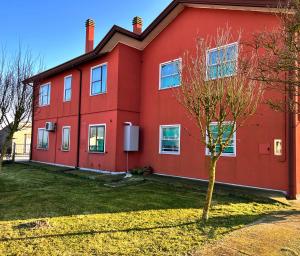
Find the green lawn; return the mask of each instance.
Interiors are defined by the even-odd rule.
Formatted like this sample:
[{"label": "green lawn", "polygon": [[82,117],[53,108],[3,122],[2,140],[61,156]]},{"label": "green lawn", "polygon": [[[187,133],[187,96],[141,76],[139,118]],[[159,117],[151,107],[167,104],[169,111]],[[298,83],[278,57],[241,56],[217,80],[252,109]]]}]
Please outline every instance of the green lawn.
[{"label": "green lawn", "polygon": [[[204,191],[192,186],[180,186],[176,180],[176,185],[151,180],[115,188],[106,187],[104,184],[118,178],[105,175],[92,175],[88,174],[76,176],[76,172],[66,174],[61,172],[56,168],[37,165],[29,166],[19,164],[4,166],[4,172],[0,174],[0,255],[151,255],[188,255],[206,242],[216,239],[233,230],[241,227],[272,211],[282,209],[283,205],[271,201],[219,193],[214,196],[214,204],[208,225],[204,228],[200,227],[199,219],[205,196]],[[41,225],[34,228],[27,224],[38,220],[43,221]]]}]

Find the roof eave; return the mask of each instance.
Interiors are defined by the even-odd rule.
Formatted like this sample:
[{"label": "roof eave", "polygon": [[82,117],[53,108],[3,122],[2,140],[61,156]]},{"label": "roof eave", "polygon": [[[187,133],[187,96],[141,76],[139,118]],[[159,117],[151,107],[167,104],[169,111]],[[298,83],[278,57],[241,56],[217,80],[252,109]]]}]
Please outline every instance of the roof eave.
[{"label": "roof eave", "polygon": [[[102,55],[101,51],[105,46],[112,38],[117,32],[121,34],[137,40],[142,41],[147,38],[152,31],[179,5],[192,4],[197,4],[223,6],[234,6],[249,7],[272,8],[279,8],[279,2],[272,0],[173,0],[163,11],[146,29],[143,33],[139,35],[132,32],[116,25],[114,25],[93,51],[82,55],[69,61],[34,76],[24,81],[27,82],[34,82],[51,76],[64,71],[68,69],[73,68]],[[283,0],[283,3],[281,1],[281,5],[285,3],[287,1]]]}]

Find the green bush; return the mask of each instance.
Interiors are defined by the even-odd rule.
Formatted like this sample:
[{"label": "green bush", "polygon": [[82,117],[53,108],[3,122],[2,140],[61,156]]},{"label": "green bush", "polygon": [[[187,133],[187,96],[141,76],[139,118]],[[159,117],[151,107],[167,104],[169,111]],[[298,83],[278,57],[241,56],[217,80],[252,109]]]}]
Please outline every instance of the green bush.
[{"label": "green bush", "polygon": [[134,175],[140,175],[147,176],[152,174],[153,172],[153,171],[152,167],[148,166],[141,168],[135,168],[130,170],[130,173]]}]

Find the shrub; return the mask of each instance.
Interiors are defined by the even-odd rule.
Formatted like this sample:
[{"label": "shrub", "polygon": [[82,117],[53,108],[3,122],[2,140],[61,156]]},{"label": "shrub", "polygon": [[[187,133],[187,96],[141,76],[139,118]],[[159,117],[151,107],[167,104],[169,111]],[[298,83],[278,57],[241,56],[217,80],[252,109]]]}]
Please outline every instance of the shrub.
[{"label": "shrub", "polygon": [[130,173],[134,175],[140,175],[147,176],[153,174],[153,170],[152,167],[148,166],[141,168],[135,168],[130,170]]}]

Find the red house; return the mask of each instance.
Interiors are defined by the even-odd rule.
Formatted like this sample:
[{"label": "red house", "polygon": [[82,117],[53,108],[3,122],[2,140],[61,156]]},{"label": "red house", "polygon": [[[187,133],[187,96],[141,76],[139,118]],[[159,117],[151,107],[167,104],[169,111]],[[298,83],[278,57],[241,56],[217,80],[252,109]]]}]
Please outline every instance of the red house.
[{"label": "red house", "polygon": [[[244,38],[250,38],[253,32],[278,26],[278,21],[275,15],[277,2],[270,0],[174,0],[151,24],[148,28],[142,31],[142,20],[136,16],[133,21],[133,32],[114,25],[100,43],[94,49],[94,23],[91,19],[86,21],[86,53],[65,63],[32,77],[36,98],[39,103],[34,109],[33,118],[33,131],[31,159],[35,161],[92,170],[114,172],[123,172],[132,167],[152,166],[157,174],[167,175],[194,179],[207,180],[208,159],[205,148],[198,138],[198,128],[187,116],[185,111],[178,103],[171,88],[178,85],[179,74],[174,67],[180,62],[184,52],[195,47],[195,38],[199,36],[206,37],[214,34],[219,27],[224,27],[227,23],[235,31],[242,29]],[[298,135],[299,130],[295,124],[299,121],[293,115],[274,111],[267,106],[261,104],[256,115],[250,119],[235,135],[233,143],[223,155],[219,163],[217,181],[226,184],[281,191],[293,198],[300,193],[300,162],[298,150],[300,146]],[[124,134],[132,143],[126,144],[132,152],[124,152]],[[135,126],[139,127],[139,147],[134,149],[137,145],[137,130]],[[236,47],[235,41],[224,47]],[[269,97],[279,97],[273,92],[269,92]],[[124,129],[132,123],[133,128]],[[214,49],[207,54],[213,54]]]}]

